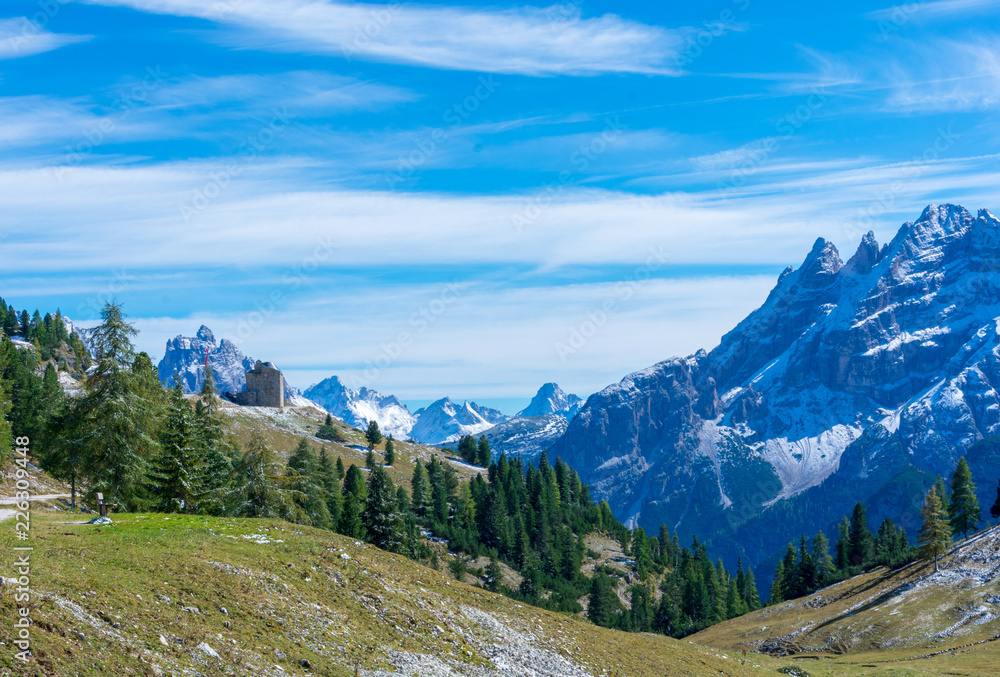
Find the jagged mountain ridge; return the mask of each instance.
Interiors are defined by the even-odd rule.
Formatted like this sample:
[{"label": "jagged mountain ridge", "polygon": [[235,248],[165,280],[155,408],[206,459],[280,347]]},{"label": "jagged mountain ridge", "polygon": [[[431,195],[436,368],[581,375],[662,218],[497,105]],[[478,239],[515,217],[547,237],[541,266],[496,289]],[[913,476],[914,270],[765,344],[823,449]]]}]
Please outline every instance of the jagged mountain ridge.
[{"label": "jagged mountain ridge", "polygon": [[571,420],[582,406],[584,401],[575,394],[567,394],[555,383],[545,383],[538,391],[526,408],[517,413],[516,417],[526,417],[545,416],[554,414],[559,415],[567,420]]},{"label": "jagged mountain ridge", "polygon": [[348,424],[363,429],[374,419],[383,433],[392,435],[398,439],[406,439],[417,420],[405,405],[392,395],[383,395],[372,389],[365,387],[356,390],[348,387],[336,376],[331,376],[305,390],[304,395],[319,404],[334,416]]},{"label": "jagged mountain ridge", "polygon": [[[180,376],[184,393],[199,393],[205,381],[204,365],[207,357],[212,370],[216,389],[219,393],[242,393],[246,387],[246,372],[254,368],[256,360],[247,356],[230,340],[223,338],[216,344],[214,333],[205,325],[201,325],[194,337],[177,336],[167,341],[164,354],[158,365],[158,374],[164,384],[172,386],[175,372]],[[288,383],[286,378],[284,385],[286,402],[295,406],[307,406],[313,404],[301,396],[297,390]]]},{"label": "jagged mountain ridge", "polygon": [[[810,505],[829,503],[829,512],[878,494],[895,496],[885,511],[913,512],[912,497],[893,494],[887,487],[912,465],[927,474],[950,473],[959,455],[976,441],[1000,431],[1000,399],[993,384],[1000,385],[1000,222],[985,209],[975,216],[955,205],[929,206],[916,222],[904,224],[890,243],[880,247],[870,232],[845,265],[832,243],[819,239],[799,269],[786,269],[762,306],[724,336],[715,350],[668,360],[636,373],[592,396],[551,451],[580,470],[597,495],[608,500],[618,517],[654,529],[663,521],[683,534],[727,534],[750,525],[787,536],[780,523],[796,511],[775,509],[808,491]],[[750,558],[769,554],[775,544],[750,538]]]},{"label": "jagged mountain ridge", "polygon": [[525,462],[532,461],[564,434],[569,424],[567,418],[560,413],[534,416],[518,416],[494,426],[483,433],[489,442],[494,457],[504,454],[511,456],[520,456]]},{"label": "jagged mountain ridge", "polygon": [[415,412],[414,416],[417,420],[410,433],[410,437],[422,443],[435,445],[448,444],[455,442],[465,435],[476,436],[511,418],[497,410],[467,401],[458,406],[446,396]]}]

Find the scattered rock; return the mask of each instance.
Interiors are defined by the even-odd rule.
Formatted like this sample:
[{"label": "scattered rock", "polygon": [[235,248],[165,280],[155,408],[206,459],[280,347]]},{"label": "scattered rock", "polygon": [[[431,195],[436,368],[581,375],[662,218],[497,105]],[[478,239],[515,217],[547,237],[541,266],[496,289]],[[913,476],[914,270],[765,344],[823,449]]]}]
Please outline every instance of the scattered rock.
[{"label": "scattered rock", "polygon": [[287,657],[285,653],[278,649],[274,649],[274,653],[277,659],[278,660],[282,661],[286,660]]},{"label": "scattered rock", "polygon": [[200,614],[201,613],[199,608],[194,606],[186,606],[181,608],[181,610],[187,612],[196,614]]},{"label": "scattered rock", "polygon": [[157,599],[162,602],[164,603],[168,603],[170,602],[170,598],[166,596],[161,594],[162,595],[157,595]]},{"label": "scattered rock", "polygon": [[228,615],[228,611],[226,607],[220,607],[220,612],[225,615]]},{"label": "scattered rock", "polygon": [[299,661],[300,666],[305,669],[307,670],[311,670],[312,668],[311,662],[307,659],[304,658]]},{"label": "scattered rock", "polygon": [[86,641],[86,638],[84,633],[78,631],[74,631],[73,634],[81,641]]},{"label": "scattered rock", "polygon": [[220,657],[219,655],[211,646],[204,642],[197,644],[197,649],[198,649],[207,655],[212,658],[219,659]]},{"label": "scattered rock", "polygon": [[223,622],[224,627],[228,629],[231,628],[232,625],[230,621],[227,620]]}]

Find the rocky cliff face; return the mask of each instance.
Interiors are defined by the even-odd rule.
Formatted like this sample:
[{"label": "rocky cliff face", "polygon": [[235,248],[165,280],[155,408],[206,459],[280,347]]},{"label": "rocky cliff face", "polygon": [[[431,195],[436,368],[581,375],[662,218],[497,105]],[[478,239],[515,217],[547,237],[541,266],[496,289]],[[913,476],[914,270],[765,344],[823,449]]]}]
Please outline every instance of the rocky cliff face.
[{"label": "rocky cliff face", "polygon": [[[878,500],[873,516],[888,515],[912,524],[915,498],[936,473],[951,473],[959,455],[984,437],[1000,433],[1000,222],[986,210],[974,216],[960,206],[930,205],[916,222],[904,224],[890,243],[880,246],[870,232],[845,264],[832,244],[819,239],[798,270],[786,269],[762,306],[724,336],[715,350],[669,360],[632,375],[591,397],[552,451],[581,471],[599,498],[606,498],[619,517],[655,529],[663,521],[683,534],[726,535],[730,543],[735,529],[743,534],[751,559],[773,547],[758,531],[781,531],[778,546],[790,538],[781,525],[824,529],[856,500]],[[979,481],[983,494],[994,492],[995,476]]]},{"label": "rocky cliff face", "polygon": [[565,416],[560,413],[534,416],[519,416],[493,426],[483,433],[490,444],[494,457],[504,454],[511,456],[520,456],[525,462],[534,460],[564,434],[569,425]]}]

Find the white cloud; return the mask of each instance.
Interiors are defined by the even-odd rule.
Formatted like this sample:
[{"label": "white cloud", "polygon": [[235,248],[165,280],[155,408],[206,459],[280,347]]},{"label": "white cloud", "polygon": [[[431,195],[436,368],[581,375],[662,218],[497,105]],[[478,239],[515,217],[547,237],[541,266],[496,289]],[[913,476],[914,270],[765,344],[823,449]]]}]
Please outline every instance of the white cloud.
[{"label": "white cloud", "polygon": [[527,7],[498,10],[485,10],[434,5],[384,5],[303,0],[86,0],[90,3],[133,8],[140,11],[195,17],[242,29],[238,34],[224,38],[235,45],[295,52],[308,52],[445,69],[533,75],[571,74],[584,75],[613,72],[672,73],[669,61],[682,46],[684,31],[646,25],[611,15],[585,19],[576,13],[564,14],[556,7],[544,9]]},{"label": "white cloud", "polygon": [[9,59],[25,57],[54,50],[64,46],[89,40],[93,36],[85,35],[59,34],[51,33],[25,17],[16,18],[0,19],[0,59]]}]

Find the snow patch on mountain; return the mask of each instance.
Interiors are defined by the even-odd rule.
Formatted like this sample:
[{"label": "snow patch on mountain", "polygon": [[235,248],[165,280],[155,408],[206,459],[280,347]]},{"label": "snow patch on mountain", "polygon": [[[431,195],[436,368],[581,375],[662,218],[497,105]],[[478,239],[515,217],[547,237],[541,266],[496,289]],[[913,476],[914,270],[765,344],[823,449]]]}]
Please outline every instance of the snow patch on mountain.
[{"label": "snow patch on mountain", "polygon": [[567,394],[555,383],[545,383],[537,392],[527,407],[518,413],[516,417],[525,417],[542,416],[557,414],[568,420],[572,419],[583,405],[583,400],[575,394]]},{"label": "snow patch on mountain", "polygon": [[383,434],[392,435],[398,439],[407,439],[416,422],[416,418],[395,396],[382,394],[366,387],[355,390],[345,385],[338,376],[332,376],[307,388],[304,395],[321,406],[341,421],[360,429],[366,428],[371,420],[376,421]]},{"label": "snow patch on mountain", "polygon": [[511,418],[499,411],[467,401],[457,405],[445,397],[415,412],[414,416],[417,420],[410,432],[411,438],[424,444],[436,445],[456,442],[462,437],[468,435],[476,436]]},{"label": "snow patch on mountain", "polygon": [[558,413],[539,416],[519,416],[498,424],[487,430],[484,434],[489,442],[494,455],[521,456],[525,461],[534,460],[564,434],[569,424],[566,418]]}]

